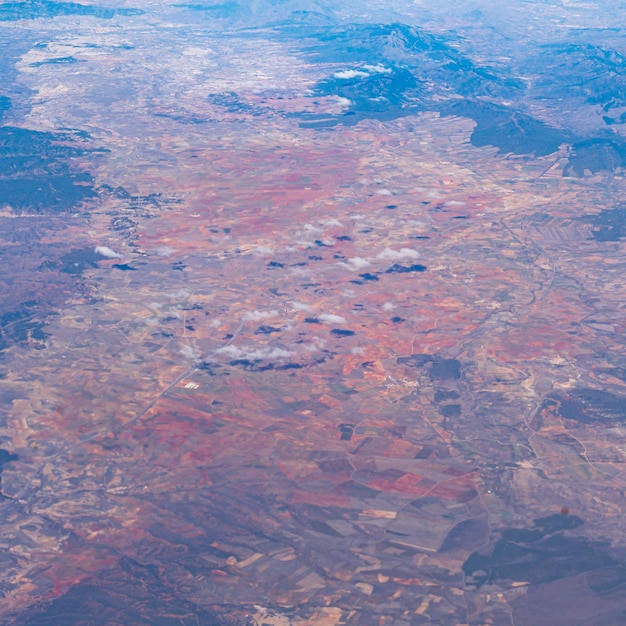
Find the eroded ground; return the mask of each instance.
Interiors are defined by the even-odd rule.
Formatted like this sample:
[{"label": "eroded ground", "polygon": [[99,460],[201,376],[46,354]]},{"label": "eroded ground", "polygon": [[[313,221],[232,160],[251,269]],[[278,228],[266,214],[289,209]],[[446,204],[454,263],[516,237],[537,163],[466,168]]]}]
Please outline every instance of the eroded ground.
[{"label": "eroded ground", "polygon": [[[16,85],[29,92],[29,111],[5,110],[4,125],[48,134],[31,140],[32,178],[21,201],[7,199],[0,220],[2,239],[3,422],[1,619],[8,624],[535,624],[538,610],[549,624],[618,624],[626,607],[622,528],[625,400],[623,181],[619,164],[579,163],[567,143],[542,156],[525,155],[475,139],[476,119],[439,110],[357,111],[358,123],[343,123],[344,96],[319,93],[319,82],[346,70],[339,61],[315,63],[292,40],[266,34],[221,33],[186,27],[145,7],[146,14],[83,15],[7,23],[28,38],[45,31],[47,45],[34,45],[16,58]],[[26,166],[9,150],[3,175],[13,189]],[[32,193],[30,183],[59,191],[59,206]],[[367,102],[387,88],[376,83]]]}]

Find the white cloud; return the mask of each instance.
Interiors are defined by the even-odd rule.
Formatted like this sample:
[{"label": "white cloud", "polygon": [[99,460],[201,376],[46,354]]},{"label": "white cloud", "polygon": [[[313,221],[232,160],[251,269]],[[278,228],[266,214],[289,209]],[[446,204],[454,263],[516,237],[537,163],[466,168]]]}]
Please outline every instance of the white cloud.
[{"label": "white cloud", "polygon": [[267,347],[254,349],[246,348],[241,348],[231,345],[216,350],[216,354],[224,355],[228,358],[235,359],[260,360],[274,360],[287,358],[295,354],[291,351],[276,347],[272,348]]},{"label": "white cloud", "polygon": [[340,227],[344,225],[338,220],[334,218],[323,221],[325,225],[329,227],[334,227],[332,226]]},{"label": "white cloud", "polygon": [[110,248],[106,246],[99,246],[95,247],[95,253],[107,258],[121,258],[122,255],[116,252]]},{"label": "white cloud", "polygon": [[193,293],[188,290],[183,288],[175,292],[168,293],[167,296],[170,298],[177,299],[177,300],[189,298],[192,294]]},{"label": "white cloud", "polygon": [[395,305],[391,302],[385,302],[382,307],[383,310],[388,312],[393,310],[395,309]]},{"label": "white cloud", "polygon": [[317,233],[322,232],[322,229],[311,224],[307,223],[305,224],[304,225],[304,229],[305,231]]},{"label": "white cloud", "polygon": [[313,311],[313,308],[309,305],[305,303],[297,302],[293,302],[292,307],[297,311],[309,312]]},{"label": "white cloud", "polygon": [[289,269],[290,273],[294,276],[301,277],[305,277],[310,275],[312,273],[305,267],[294,267]]},{"label": "white cloud", "polygon": [[273,359],[280,359],[289,357],[293,355],[293,351],[286,350],[281,348],[274,348],[270,350],[266,349],[256,350],[253,354],[254,358]]},{"label": "white cloud", "polygon": [[360,257],[353,257],[348,259],[346,263],[340,264],[352,270],[358,270],[362,269],[371,265],[371,262],[364,258]]},{"label": "white cloud", "polygon": [[346,322],[346,319],[341,316],[333,314],[327,313],[322,314],[318,316],[319,321],[325,322],[329,324],[342,324]]},{"label": "white cloud", "polygon": [[414,259],[419,258],[420,254],[415,250],[407,248],[402,248],[398,251],[393,250],[388,247],[377,255],[377,259],[391,260]]},{"label": "white cloud", "polygon": [[270,247],[262,246],[260,246],[254,249],[254,253],[263,256],[270,255],[274,253],[274,250]]},{"label": "white cloud", "polygon": [[336,72],[332,75],[336,78],[341,79],[361,78],[370,77],[370,73],[357,70],[345,70],[343,71]]},{"label": "white cloud", "polygon": [[164,257],[168,257],[172,255],[175,251],[174,249],[168,246],[161,246],[155,249],[155,254],[158,256]]},{"label": "white cloud", "polygon": [[238,358],[246,352],[237,347],[232,345],[228,345],[218,349],[215,352],[224,356],[234,358]]},{"label": "white cloud", "polygon": [[195,351],[191,346],[187,345],[183,345],[180,350],[180,352],[185,358],[190,360],[196,363],[199,359]]},{"label": "white cloud", "polygon": [[389,68],[387,68],[381,64],[376,64],[378,65],[364,65],[363,68],[368,71],[374,73],[387,74],[391,74],[392,70]]},{"label": "white cloud", "polygon": [[266,319],[272,318],[278,316],[278,311],[274,310],[266,311],[262,311],[254,310],[256,311],[244,313],[244,320],[249,321],[260,321]]},{"label": "white cloud", "polygon": [[311,343],[303,345],[303,350],[306,352],[312,353],[322,349],[326,346],[327,343],[325,339],[315,336],[311,338]]}]

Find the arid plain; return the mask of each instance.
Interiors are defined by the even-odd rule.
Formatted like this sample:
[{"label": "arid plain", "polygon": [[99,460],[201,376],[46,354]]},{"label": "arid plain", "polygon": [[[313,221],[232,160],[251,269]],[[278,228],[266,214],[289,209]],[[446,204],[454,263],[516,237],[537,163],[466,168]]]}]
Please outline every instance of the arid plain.
[{"label": "arid plain", "polygon": [[144,13],[23,20],[1,24],[47,45],[30,45],[15,58],[15,84],[28,94],[29,108],[6,110],[4,125],[66,135],[52,142],[82,148],[68,157],[71,171],[90,175],[71,184],[95,189],[66,211],[47,212],[6,204],[1,215],[5,271],[0,302],[21,314],[4,319],[2,466],[2,624],[36,624],[534,624],[539,610],[546,624],[613,624],[626,608],[623,534],[626,398],[624,247],[620,226],[602,217],[618,208],[626,190],[620,167],[571,172],[572,149],[566,142],[543,157],[472,144],[475,120],[428,109],[384,118],[366,114],[354,124],[307,124],[346,112],[345,98],[314,91],[321,80],[350,70],[382,74],[384,69],[347,70],[341,62],[313,62],[298,43],[265,31],[223,32],[177,23],[173,9],[160,14],[147,5]]}]

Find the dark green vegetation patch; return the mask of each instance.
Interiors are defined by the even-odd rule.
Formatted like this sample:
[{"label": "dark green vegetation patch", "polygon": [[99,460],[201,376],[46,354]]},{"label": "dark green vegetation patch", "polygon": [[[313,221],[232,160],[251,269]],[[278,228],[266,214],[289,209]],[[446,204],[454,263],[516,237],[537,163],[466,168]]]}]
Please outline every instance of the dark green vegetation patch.
[{"label": "dark green vegetation patch", "polygon": [[556,413],[561,417],[584,423],[593,424],[601,423],[610,424],[626,422],[626,397],[614,394],[607,391],[589,388],[579,388],[563,393],[550,395],[543,406],[552,406]]},{"label": "dark green vegetation patch", "polygon": [[96,196],[92,177],[88,173],[75,170],[70,164],[70,159],[84,155],[86,151],[73,141],[70,134],[31,131],[27,129],[10,127],[1,127],[0,132],[0,206],[8,206],[16,212],[34,214],[59,213],[71,211],[83,201]]},{"label": "dark green vegetation patch", "polygon": [[494,146],[504,153],[525,154],[533,153],[538,156],[543,156],[555,152],[561,144],[572,142],[573,138],[570,134],[552,127],[527,115],[508,107],[481,102],[463,101],[442,108],[442,113],[471,118],[476,122],[476,126],[471,135],[470,140],[475,147]]},{"label": "dark green vegetation patch", "polygon": [[103,19],[110,19],[117,15],[129,16],[144,14],[140,9],[118,9],[101,7],[70,2],[58,2],[43,0],[32,0],[21,2],[9,2],[0,5],[0,21],[14,21],[24,19],[49,18],[68,15],[78,15],[91,16]]},{"label": "dark green vegetation patch", "polygon": [[188,3],[173,4],[174,7],[194,11],[203,12],[212,17],[221,18],[231,18],[237,15],[240,8],[239,4],[235,2],[228,2],[224,3],[210,4]]},{"label": "dark green vegetation patch", "polygon": [[567,165],[564,169],[564,175],[571,176],[582,177],[588,173],[594,174],[603,171],[613,171],[626,165],[626,146],[613,140],[599,138],[595,138],[575,143],[573,146],[572,152]]},{"label": "dark green vegetation patch", "polygon": [[[22,622],[23,626],[57,626],[61,624],[132,624],[138,626],[195,626],[199,624],[217,624],[222,623],[215,614],[177,596],[173,595],[155,566],[143,565],[129,558],[123,557],[115,568],[106,571],[99,575],[97,583],[81,583],[72,587],[62,596],[53,600],[38,612],[32,615]],[[71,538],[75,541],[80,542],[77,536]]]},{"label": "dark green vegetation patch", "polygon": [[[594,542],[582,537],[573,537],[566,535],[564,531],[576,529],[584,523],[579,517],[557,514],[548,517],[535,520],[535,527],[531,529],[509,529],[502,532],[501,537],[488,552],[473,552],[463,566],[463,571],[468,579],[468,584],[478,587],[491,583],[501,583],[505,581],[523,581],[533,584],[545,583],[593,571],[597,580],[603,579],[600,573],[604,570],[611,582],[611,586],[626,584],[626,563],[621,563],[608,553],[605,545]],[[616,566],[619,573],[616,581]]]},{"label": "dark green vegetation patch", "polygon": [[[533,97],[561,110],[565,101],[596,108],[604,129],[611,125],[626,123],[626,58],[616,51],[595,46],[565,43],[540,47],[538,53],[519,71],[513,66],[496,68],[474,61],[453,45],[454,35],[444,37],[403,24],[355,24],[344,27],[332,27],[305,20],[298,24],[283,25],[283,35],[288,38],[299,37],[305,42],[305,49],[314,61],[343,65],[339,70],[317,84],[313,96],[336,96],[346,99],[346,109],[338,115],[300,115],[304,127],[323,128],[338,125],[353,126],[367,117],[385,121],[426,111],[469,118],[477,124],[469,139],[475,147],[494,146],[503,154],[546,156],[555,152],[564,144],[573,147],[563,175],[580,177],[603,171],[613,171],[626,165],[626,144],[616,134],[571,123],[571,127],[559,128],[539,119],[525,106],[511,106],[511,102],[523,102],[524,98]],[[520,71],[532,75],[532,81],[526,82],[516,77]]]},{"label": "dark green vegetation patch", "polygon": [[615,50],[592,44],[564,43],[542,45],[536,57],[529,61],[530,67],[535,68],[540,75],[534,82],[534,88],[541,91],[542,96],[560,102],[565,98],[569,99],[574,98],[591,105],[599,105],[604,113],[603,120],[608,125],[626,122],[626,116],[622,110],[626,105],[626,57]]},{"label": "dark green vegetation patch", "polygon": [[360,113],[362,117],[370,114],[375,115],[387,111],[391,118],[401,116],[401,109],[410,104],[412,98],[416,98],[419,94],[419,83],[410,71],[404,68],[391,66],[380,66],[379,70],[369,70],[361,68],[346,71],[347,78],[342,78],[343,73],[338,73],[332,77],[319,83],[316,90],[317,95],[336,95],[351,101],[350,110],[353,114]]},{"label": "dark green vegetation patch", "polygon": [[603,210],[598,214],[587,220],[594,226],[592,232],[594,238],[599,241],[617,241],[626,237],[626,208],[622,207],[615,209]]}]

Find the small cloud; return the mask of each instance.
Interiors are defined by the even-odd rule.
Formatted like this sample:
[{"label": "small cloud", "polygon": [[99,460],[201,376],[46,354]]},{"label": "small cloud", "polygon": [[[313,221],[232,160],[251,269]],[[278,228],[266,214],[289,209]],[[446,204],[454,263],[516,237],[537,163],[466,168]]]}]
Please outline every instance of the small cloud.
[{"label": "small cloud", "polygon": [[304,230],[310,232],[315,232],[317,233],[322,232],[322,229],[311,224],[307,223],[305,224],[304,225]]},{"label": "small cloud", "polygon": [[304,277],[308,276],[312,272],[305,267],[292,267],[294,268],[290,268],[290,272],[293,276],[300,277]]},{"label": "small cloud", "polygon": [[191,346],[187,345],[183,345],[180,350],[180,353],[187,359],[193,362],[197,362],[199,359],[195,351]]},{"label": "small cloud", "polygon": [[358,270],[362,269],[371,265],[370,261],[364,258],[360,257],[353,257],[341,264],[347,267],[352,270]]},{"label": "small cloud", "polygon": [[237,347],[232,345],[228,345],[218,349],[214,352],[217,354],[220,354],[230,358],[240,358],[244,351]]},{"label": "small cloud", "polygon": [[254,358],[269,359],[278,359],[287,358],[295,354],[291,351],[280,348],[274,348],[270,350],[264,349],[256,350],[253,354]]},{"label": "small cloud", "polygon": [[318,316],[318,319],[323,322],[330,324],[342,324],[346,323],[346,319],[341,316],[333,314],[325,313]]},{"label": "small cloud", "polygon": [[216,350],[216,354],[219,354],[234,360],[238,359],[257,360],[276,360],[291,357],[294,353],[291,351],[276,347],[272,348],[260,348],[255,349],[245,348],[241,348],[231,345]]},{"label": "small cloud", "polygon": [[337,103],[341,106],[347,107],[352,106],[353,102],[347,98],[339,96],[336,97]]},{"label": "small cloud", "polygon": [[271,318],[278,316],[278,311],[274,310],[268,311],[261,311],[255,310],[254,312],[246,312],[243,319],[247,321],[258,321]]},{"label": "small cloud", "polygon": [[311,343],[303,345],[303,350],[306,352],[312,353],[323,349],[327,344],[326,340],[320,337],[315,336],[311,338]]},{"label": "small cloud", "polygon": [[365,351],[366,350],[362,347],[358,346],[351,348],[351,353],[357,355],[363,354]]},{"label": "small cloud", "polygon": [[398,251],[393,250],[388,247],[377,255],[377,259],[390,260],[415,259],[420,257],[420,253],[415,250],[407,248],[402,248]]},{"label": "small cloud", "polygon": [[389,312],[395,309],[395,305],[391,302],[385,302],[382,307],[383,310]]},{"label": "small cloud", "polygon": [[275,252],[274,251],[271,247],[262,246],[260,246],[254,249],[254,253],[263,256],[271,255]]},{"label": "small cloud", "polygon": [[178,300],[185,299],[189,298],[192,294],[191,292],[186,289],[180,289],[179,291],[166,294],[169,298],[170,298]]},{"label": "small cloud", "polygon": [[389,196],[393,195],[391,191],[387,189],[379,189],[381,190],[377,190],[376,193],[378,195],[385,196]]},{"label": "small cloud", "polygon": [[313,311],[313,307],[305,303],[296,302],[292,302],[292,306],[296,311],[309,312]]},{"label": "small cloud", "polygon": [[370,76],[369,72],[365,72],[357,70],[346,70],[342,71],[336,72],[333,75],[334,78],[342,79],[365,78]]},{"label": "small cloud", "polygon": [[155,253],[157,256],[164,257],[168,257],[172,255],[175,251],[174,249],[168,246],[161,246],[155,249]]},{"label": "small cloud", "polygon": [[107,258],[120,258],[123,256],[110,248],[106,246],[97,246],[94,251],[95,253]]},{"label": "small cloud", "polygon": [[334,218],[322,222],[327,226],[330,227],[336,226],[334,227],[340,227],[344,225],[338,220]]},{"label": "small cloud", "polygon": [[368,71],[373,73],[386,74],[391,74],[394,70],[387,68],[381,64],[376,65],[364,65],[363,68]]}]

